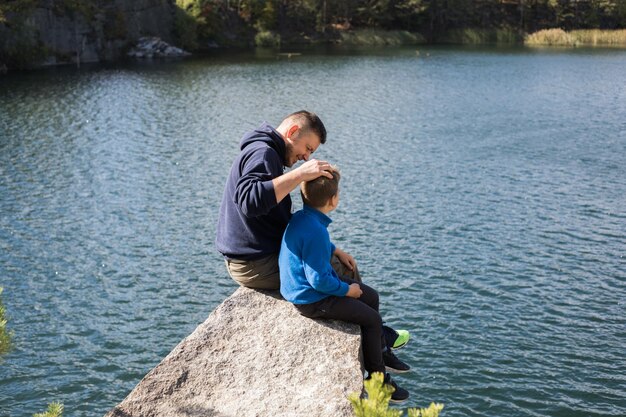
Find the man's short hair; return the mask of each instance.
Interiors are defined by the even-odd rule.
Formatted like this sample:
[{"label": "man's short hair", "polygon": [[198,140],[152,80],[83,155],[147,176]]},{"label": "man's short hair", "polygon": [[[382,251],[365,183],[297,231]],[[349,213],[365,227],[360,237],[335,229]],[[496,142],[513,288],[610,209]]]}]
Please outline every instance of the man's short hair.
[{"label": "man's short hair", "polygon": [[333,176],[332,179],[323,175],[317,178],[300,184],[300,189],[303,203],[316,208],[324,207],[332,197],[338,193],[340,176],[338,169],[336,167],[332,167],[330,172]]},{"label": "man's short hair", "polygon": [[290,119],[293,121],[298,123],[303,132],[312,132],[318,136],[321,144],[325,144],[327,134],[326,129],[324,125],[321,120],[315,113],[304,110],[300,110],[289,115],[284,120]]}]

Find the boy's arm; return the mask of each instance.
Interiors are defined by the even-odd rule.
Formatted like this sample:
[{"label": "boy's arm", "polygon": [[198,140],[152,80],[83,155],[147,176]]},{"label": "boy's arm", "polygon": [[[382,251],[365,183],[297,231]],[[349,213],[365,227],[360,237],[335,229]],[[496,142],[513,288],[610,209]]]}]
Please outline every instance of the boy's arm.
[{"label": "boy's arm", "polygon": [[321,293],[338,296],[346,296],[350,286],[333,274],[333,270],[330,264],[330,246],[317,236],[309,236],[303,241],[302,259],[305,275],[307,280],[313,288]]},{"label": "boy's arm", "polygon": [[356,261],[353,256],[336,247],[333,245],[334,248],[333,253],[350,271],[354,271],[354,268],[356,268]]}]

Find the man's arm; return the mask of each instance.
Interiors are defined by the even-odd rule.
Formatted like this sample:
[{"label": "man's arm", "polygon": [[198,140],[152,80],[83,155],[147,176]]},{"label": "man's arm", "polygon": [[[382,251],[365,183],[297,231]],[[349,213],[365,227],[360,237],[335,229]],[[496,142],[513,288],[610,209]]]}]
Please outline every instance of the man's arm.
[{"label": "man's arm", "polygon": [[242,172],[235,186],[233,197],[235,203],[246,217],[254,217],[266,214],[279,203],[275,199],[272,180],[282,173],[282,163],[279,157],[274,151],[265,149],[256,151],[245,158],[245,165],[241,168]]},{"label": "man's arm", "polygon": [[328,162],[312,159],[306,162],[299,167],[272,180],[277,203],[281,201],[302,182],[311,180],[323,175],[329,178],[333,178],[330,172],[331,166]]}]

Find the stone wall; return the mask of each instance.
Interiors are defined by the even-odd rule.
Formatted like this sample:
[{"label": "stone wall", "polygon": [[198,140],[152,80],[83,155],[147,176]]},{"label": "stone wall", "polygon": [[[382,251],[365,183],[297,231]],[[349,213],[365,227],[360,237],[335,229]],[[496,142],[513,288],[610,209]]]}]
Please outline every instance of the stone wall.
[{"label": "stone wall", "polygon": [[17,15],[9,16],[9,24],[0,26],[0,36],[5,38],[1,49],[12,51],[16,43],[24,43],[26,37],[32,48],[42,51],[30,65],[33,66],[118,60],[141,36],[156,36],[169,43],[173,42],[175,4],[173,0],[133,0],[95,1],[83,2],[83,6],[71,7],[64,6],[63,2],[54,0],[41,0],[25,16]]}]

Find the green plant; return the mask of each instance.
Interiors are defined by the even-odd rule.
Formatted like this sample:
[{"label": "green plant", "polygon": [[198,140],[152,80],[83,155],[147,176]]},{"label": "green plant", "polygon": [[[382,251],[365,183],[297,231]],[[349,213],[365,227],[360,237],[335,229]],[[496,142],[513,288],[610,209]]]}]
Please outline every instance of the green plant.
[{"label": "green plant", "polygon": [[443,404],[435,403],[431,403],[428,408],[410,409],[408,411],[408,417],[438,417],[440,412],[443,410],[444,406]]},{"label": "green plant", "polygon": [[407,31],[374,29],[356,29],[358,30],[345,31],[341,32],[339,40],[341,44],[348,45],[387,46],[412,45],[424,43],[425,39],[418,33],[411,33]]},{"label": "green plant", "polygon": [[195,50],[198,46],[198,23],[204,23],[200,17],[201,13],[200,5],[196,2],[187,0],[177,0],[175,4],[176,5],[175,12],[174,31],[178,45],[187,50]]},{"label": "green plant", "polygon": [[[11,332],[6,329],[7,321],[5,314],[6,311],[1,299],[0,300],[0,354],[4,354],[8,352],[11,348],[11,336],[12,336]],[[0,297],[4,288],[0,287]]]},{"label": "green plant", "polygon": [[263,47],[276,47],[280,46],[281,40],[281,36],[270,31],[261,31],[256,34],[255,38],[255,42],[256,46]]},{"label": "green plant", "polygon": [[118,10],[111,10],[107,11],[105,15],[105,19],[103,27],[104,34],[107,39],[111,40],[120,39],[122,40],[126,38],[128,34],[126,18],[124,14],[121,10],[117,9]]},{"label": "green plant", "polygon": [[[8,352],[11,347],[11,340],[12,334],[6,328],[7,320],[5,316],[6,310],[0,298],[0,355]],[[43,413],[34,414],[33,417],[62,417],[63,404],[54,402],[49,404],[47,410]],[[0,286],[0,296],[4,289]]]},{"label": "green plant", "polygon": [[32,416],[35,417],[61,417],[64,408],[63,404],[55,402],[49,404],[47,409],[45,412],[41,413],[37,413]]},{"label": "green plant", "polygon": [[[365,390],[367,393],[367,398],[360,398],[359,393],[354,393],[349,396],[356,417],[400,417],[404,414],[403,410],[389,409],[389,403],[394,389],[389,385],[384,383],[384,377],[382,373],[372,373],[372,377],[364,382]],[[438,417],[440,412],[444,408],[443,404],[431,403],[428,408],[416,408],[408,410],[408,417]]]}]

